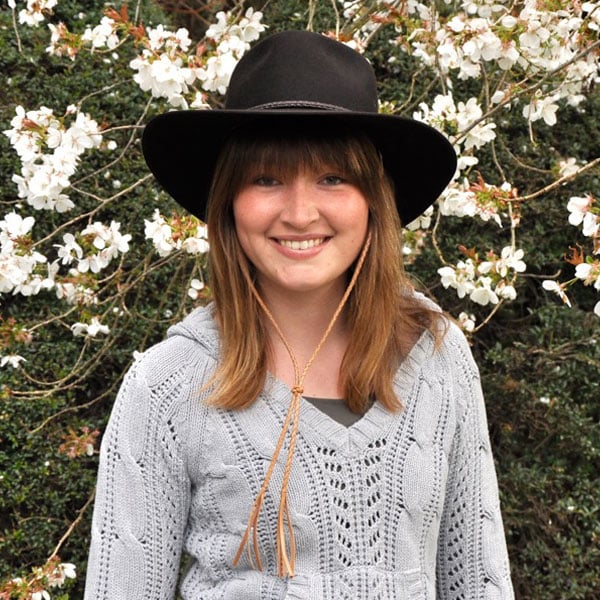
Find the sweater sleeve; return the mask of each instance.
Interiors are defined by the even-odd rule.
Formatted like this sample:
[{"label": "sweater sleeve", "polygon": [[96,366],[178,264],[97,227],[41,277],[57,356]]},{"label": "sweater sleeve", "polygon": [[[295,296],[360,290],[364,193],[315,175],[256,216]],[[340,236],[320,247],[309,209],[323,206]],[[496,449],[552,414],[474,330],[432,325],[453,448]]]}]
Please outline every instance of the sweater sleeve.
[{"label": "sweater sleeve", "polygon": [[448,344],[452,358],[454,383],[453,387],[456,391],[457,423],[449,458],[447,483],[444,507],[440,527],[437,563],[437,592],[439,600],[512,600],[514,596],[510,576],[508,557],[501,514],[495,468],[491,450],[484,402],[478,370],[465,339],[454,334]]},{"label": "sweater sleeve", "polygon": [[154,382],[150,387],[148,378],[142,358],[132,366],[121,387],[102,441],[86,583],[85,600],[130,600],[134,598],[149,600],[172,600],[175,596],[184,531],[189,507],[190,487],[180,446],[176,421],[172,414],[172,407],[178,394],[177,377],[171,376],[168,382]]}]

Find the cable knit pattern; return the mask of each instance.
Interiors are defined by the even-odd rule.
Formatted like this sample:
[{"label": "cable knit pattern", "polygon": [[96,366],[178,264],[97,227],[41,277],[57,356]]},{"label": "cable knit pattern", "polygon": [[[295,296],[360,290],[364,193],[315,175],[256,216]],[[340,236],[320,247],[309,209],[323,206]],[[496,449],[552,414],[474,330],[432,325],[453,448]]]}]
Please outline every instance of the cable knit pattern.
[{"label": "cable knit pattern", "polygon": [[231,565],[254,499],[259,490],[286,413],[291,391],[282,382],[270,377],[258,401],[243,411],[226,411],[205,406],[202,388],[217,364],[219,338],[210,308],[200,308],[169,331],[168,339],[142,354],[126,376],[103,438],[85,600],[171,600],[175,597],[182,552],[189,554],[189,567],[182,578],[179,591],[184,600],[505,600],[513,598],[496,481],[478,372],[463,334],[452,324],[438,350],[426,332],[400,367],[394,384],[406,408],[394,416],[377,403],[353,427],[345,428],[304,400],[301,407],[301,420],[289,489],[289,499],[297,546],[296,577],[280,580],[276,575],[275,526],[285,452],[277,463],[259,523],[258,537],[265,571],[254,571],[244,555],[235,570]]}]

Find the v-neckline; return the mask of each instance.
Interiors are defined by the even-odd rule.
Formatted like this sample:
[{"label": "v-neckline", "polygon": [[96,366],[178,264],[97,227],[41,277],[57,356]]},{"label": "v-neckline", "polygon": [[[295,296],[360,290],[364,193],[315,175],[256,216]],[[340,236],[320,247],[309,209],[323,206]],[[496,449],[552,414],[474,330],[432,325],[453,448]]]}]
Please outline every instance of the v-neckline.
[{"label": "v-neckline", "polygon": [[[380,439],[385,438],[390,427],[394,425],[396,415],[376,401],[359,420],[348,427],[339,423],[305,399],[301,397],[299,431],[303,437],[318,444],[323,444],[324,439],[330,446],[343,453],[352,453],[363,450]],[[420,368],[434,349],[433,338],[429,331],[424,331],[400,365],[394,379],[394,385],[406,409],[411,400],[410,391]],[[288,409],[291,391],[288,385],[268,372],[267,377],[267,388],[270,397],[284,412]]]}]

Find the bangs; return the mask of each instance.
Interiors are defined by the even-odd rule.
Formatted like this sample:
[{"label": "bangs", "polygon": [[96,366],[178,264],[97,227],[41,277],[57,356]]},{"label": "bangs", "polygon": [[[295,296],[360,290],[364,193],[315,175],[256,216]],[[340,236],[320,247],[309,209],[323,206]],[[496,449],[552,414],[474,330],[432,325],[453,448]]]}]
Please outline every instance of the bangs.
[{"label": "bangs", "polygon": [[308,131],[295,128],[280,130],[267,130],[263,129],[248,128],[237,132],[225,149],[230,167],[229,172],[234,174],[233,190],[234,194],[251,178],[259,174],[266,174],[278,177],[290,178],[302,172],[316,172],[324,170],[333,170],[360,188],[364,192],[370,179],[382,175],[383,169],[379,155],[373,144],[366,136],[328,128],[324,131]]}]

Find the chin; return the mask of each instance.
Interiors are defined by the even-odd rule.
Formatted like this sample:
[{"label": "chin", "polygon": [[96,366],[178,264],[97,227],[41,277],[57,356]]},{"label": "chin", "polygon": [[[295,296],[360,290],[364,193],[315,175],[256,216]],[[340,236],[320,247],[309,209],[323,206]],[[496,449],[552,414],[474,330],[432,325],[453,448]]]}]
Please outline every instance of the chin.
[{"label": "chin", "polygon": [[336,281],[316,281],[312,282],[304,280],[295,282],[286,282],[279,285],[278,288],[285,292],[300,294],[311,294],[311,293],[320,295],[329,293],[336,296],[339,294],[340,287]]}]

